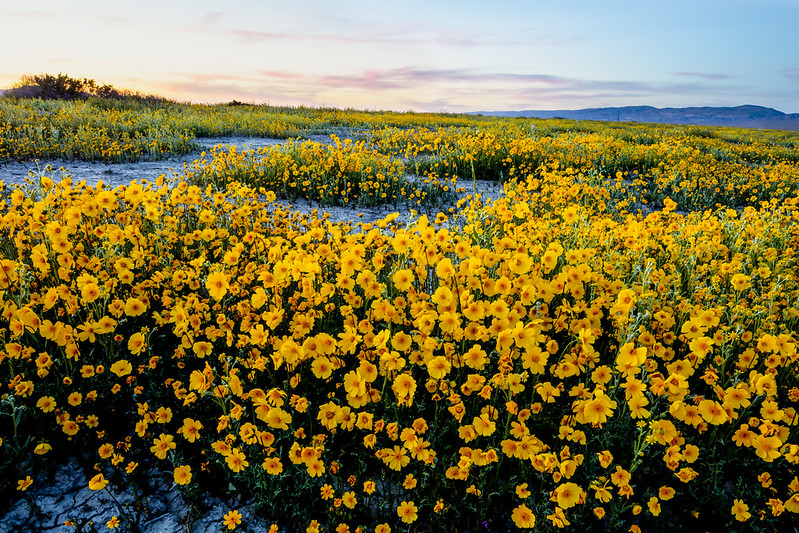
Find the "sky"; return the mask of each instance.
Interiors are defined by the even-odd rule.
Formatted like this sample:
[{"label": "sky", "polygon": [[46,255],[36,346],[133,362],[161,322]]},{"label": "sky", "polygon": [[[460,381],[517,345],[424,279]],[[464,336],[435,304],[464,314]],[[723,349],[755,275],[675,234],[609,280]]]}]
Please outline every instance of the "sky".
[{"label": "sky", "polygon": [[664,107],[762,105],[788,113],[799,113],[799,0],[596,0],[458,1],[244,0],[103,0],[0,0],[0,88],[10,87],[25,74],[58,73],[194,103],[219,103],[233,100],[261,104],[427,112],[545,110],[634,105]]}]

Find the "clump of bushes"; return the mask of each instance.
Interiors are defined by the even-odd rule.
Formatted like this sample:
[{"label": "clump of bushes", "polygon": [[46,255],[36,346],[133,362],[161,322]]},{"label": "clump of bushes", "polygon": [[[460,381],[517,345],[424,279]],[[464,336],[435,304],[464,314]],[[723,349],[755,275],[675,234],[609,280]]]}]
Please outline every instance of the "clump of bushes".
[{"label": "clump of bushes", "polygon": [[45,74],[23,75],[15,87],[6,91],[3,96],[15,98],[39,98],[45,100],[91,100],[131,101],[141,104],[149,104],[160,105],[172,102],[164,97],[144,94],[116,88],[109,84],[98,84],[95,80],[87,78],[74,78],[61,73],[57,75]]}]

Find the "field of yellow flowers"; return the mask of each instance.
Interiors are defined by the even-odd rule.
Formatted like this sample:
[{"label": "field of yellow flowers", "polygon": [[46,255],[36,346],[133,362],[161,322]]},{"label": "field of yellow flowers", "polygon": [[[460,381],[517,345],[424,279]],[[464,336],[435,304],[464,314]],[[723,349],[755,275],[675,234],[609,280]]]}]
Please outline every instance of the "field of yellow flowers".
[{"label": "field of yellow flowers", "polygon": [[215,106],[181,104],[168,101],[159,101],[148,105],[134,104],[127,100],[92,99],[80,101],[0,98],[0,161],[7,159],[21,160],[59,158],[112,162],[137,161],[143,158],[155,159],[189,152],[196,147],[194,140],[199,137],[243,136],[285,138],[350,129],[371,129],[388,127],[407,128],[422,123],[428,126],[464,126],[482,123],[489,119],[455,115],[378,112],[370,113],[336,109],[290,108],[257,105]]},{"label": "field of yellow flowers", "polygon": [[[308,125],[359,128],[356,140],[334,138],[330,145],[298,141],[259,151],[215,150],[174,178],[135,182],[112,189],[34,174],[27,185],[3,189],[0,224],[0,495],[18,497],[64,459],[78,456],[91,474],[90,489],[137,482],[148,464],[169,473],[186,496],[206,491],[244,494],[280,526],[310,531],[464,531],[525,529],[586,531],[727,530],[788,531],[799,519],[799,357],[796,347],[799,321],[799,139],[777,132],[496,119],[319,111]],[[415,205],[454,189],[456,180],[503,180],[505,196],[490,203],[474,199],[438,217],[393,215],[373,224],[340,224],[287,211],[275,199],[302,196],[328,203]],[[23,158],[65,149],[48,134],[21,146],[24,126],[3,120],[0,156]],[[217,108],[185,116],[220,131],[265,119],[264,109]],[[170,139],[192,130],[168,112],[115,120],[148,121]],[[55,113],[91,129],[81,103],[62,104]],[[246,527],[233,507],[219,525],[226,530]],[[15,108],[22,116],[50,103],[36,101]],[[135,528],[134,511],[121,511],[121,527]],[[82,155],[106,151],[88,141]]]}]

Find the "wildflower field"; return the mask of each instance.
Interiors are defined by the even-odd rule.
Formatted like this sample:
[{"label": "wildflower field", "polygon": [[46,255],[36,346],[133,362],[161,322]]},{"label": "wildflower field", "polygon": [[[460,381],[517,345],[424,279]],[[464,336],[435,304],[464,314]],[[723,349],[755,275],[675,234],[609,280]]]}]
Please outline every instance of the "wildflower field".
[{"label": "wildflower field", "polygon": [[[169,474],[187,498],[209,491],[248,498],[282,530],[354,532],[558,530],[585,531],[720,530],[793,531],[799,518],[799,357],[796,347],[799,321],[799,135],[728,129],[238,106],[168,106],[158,109],[125,109],[93,103],[32,100],[0,102],[0,159],[53,156],[127,160],[179,152],[207,133],[285,136],[338,131],[327,144],[300,140],[261,150],[214,149],[178,175],[109,189],[42,172],[22,186],[4,186],[0,206],[0,497],[19,498],[67,458],[78,457],[91,474],[90,489],[138,483],[150,464]],[[373,224],[336,223],[287,211],[276,198],[311,198],[323,205],[397,205],[398,213]],[[476,196],[437,216],[415,216],[413,210],[450,198],[458,180],[502,180],[506,195],[488,202]],[[219,530],[246,529],[233,505]],[[135,532],[136,511],[121,508],[119,526]]]}]

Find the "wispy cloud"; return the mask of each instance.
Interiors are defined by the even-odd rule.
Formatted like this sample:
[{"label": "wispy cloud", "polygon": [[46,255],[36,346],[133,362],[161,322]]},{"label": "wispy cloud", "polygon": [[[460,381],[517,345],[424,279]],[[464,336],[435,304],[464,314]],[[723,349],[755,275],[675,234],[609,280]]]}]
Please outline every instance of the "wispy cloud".
[{"label": "wispy cloud", "polygon": [[259,42],[282,40],[310,41],[314,42],[365,45],[385,44],[406,46],[412,44],[462,46],[475,46],[474,38],[464,35],[445,34],[429,36],[417,34],[407,34],[395,31],[388,31],[345,34],[331,33],[299,33],[271,32],[237,29],[218,30],[217,33],[235,38],[246,44],[253,44]]},{"label": "wispy cloud", "polygon": [[258,42],[280,40],[294,39],[298,36],[289,33],[269,32],[246,30],[217,30],[215,33],[223,35],[231,36],[239,40],[245,44],[253,44]]},{"label": "wispy cloud", "polygon": [[781,73],[783,77],[794,80],[799,80],[799,66],[782,70]]},{"label": "wispy cloud", "polygon": [[678,76],[696,78],[707,80],[724,80],[732,78],[729,75],[714,73],[690,72],[677,72],[676,75]]},{"label": "wispy cloud", "polygon": [[429,111],[507,110],[518,109],[558,109],[612,105],[652,104],[685,105],[686,101],[669,101],[676,94],[692,97],[696,103],[712,103],[723,96],[723,91],[693,82],[679,83],[660,83],[629,80],[592,80],[533,73],[484,72],[465,69],[428,69],[408,66],[394,69],[372,69],[344,74],[312,74],[282,70],[261,70],[252,75],[234,76],[186,73],[177,81],[162,85],[162,89],[190,95],[190,99],[204,101],[221,101],[235,99],[260,102],[267,100],[276,103],[292,105],[336,105]]},{"label": "wispy cloud", "polygon": [[529,32],[511,31],[499,34],[477,30],[467,30],[399,21],[379,22],[367,24],[357,24],[347,18],[336,20],[326,19],[323,27],[336,29],[329,30],[308,28],[300,30],[264,29],[225,25],[222,19],[231,19],[226,14],[214,11],[207,13],[199,19],[198,24],[183,30],[230,37],[245,44],[274,41],[293,40],[300,42],[363,45],[396,45],[406,47],[410,45],[439,46],[466,48],[481,46],[519,46],[533,43],[546,44],[551,41],[551,37]]},{"label": "wispy cloud", "polygon": [[199,24],[202,26],[211,26],[219,24],[225,17],[227,15],[224,12],[215,10],[204,12],[199,19]]},{"label": "wispy cloud", "polygon": [[358,73],[335,75],[307,75],[282,71],[261,71],[260,74],[267,78],[287,80],[312,84],[320,87],[337,88],[346,87],[373,90],[399,89],[431,84],[461,84],[465,82],[469,84],[536,84],[561,87],[573,84],[573,80],[544,74],[482,73],[464,69],[420,69],[413,66],[394,69],[382,70],[366,70]]}]

